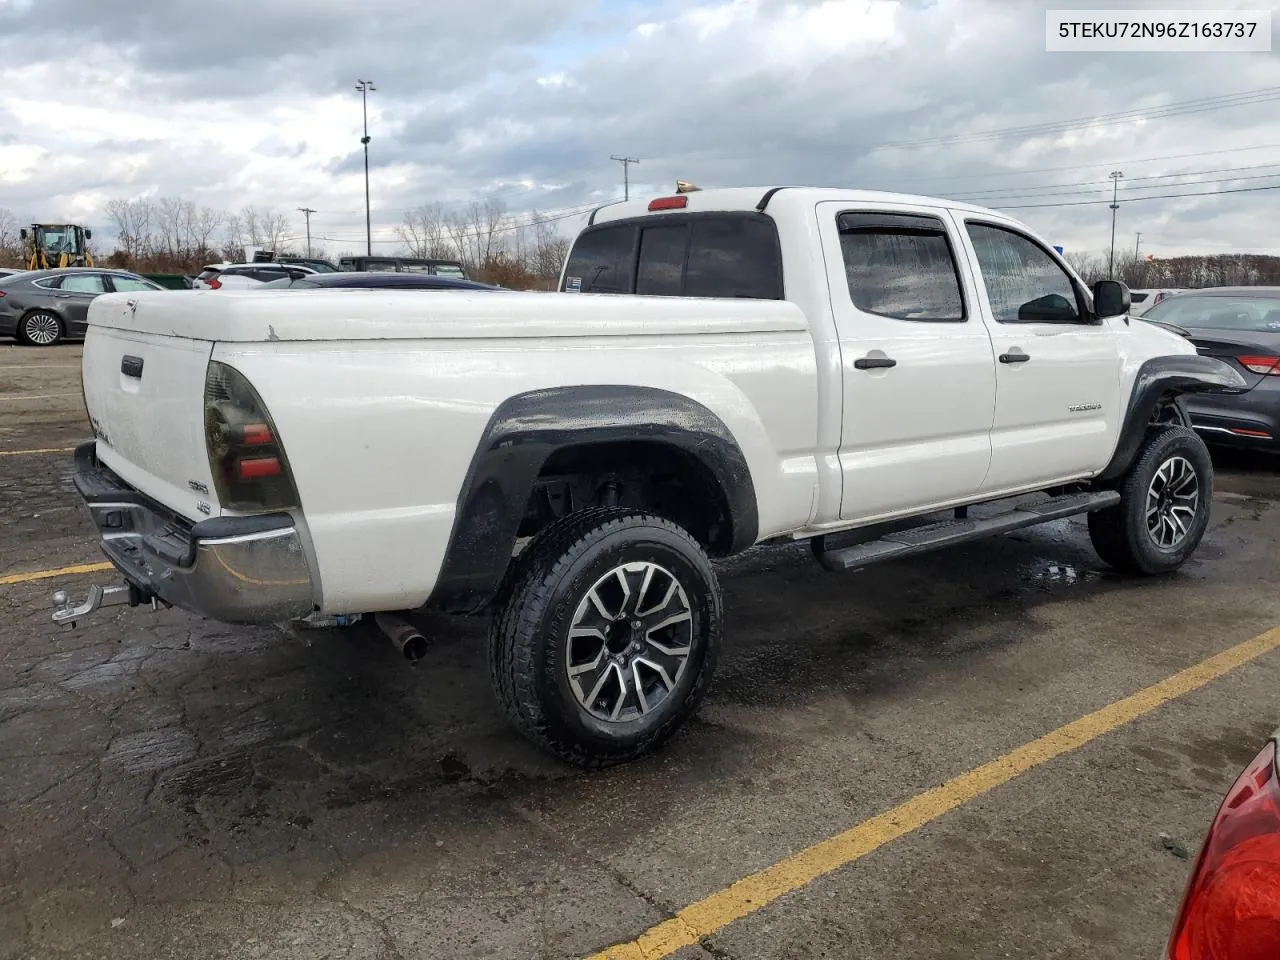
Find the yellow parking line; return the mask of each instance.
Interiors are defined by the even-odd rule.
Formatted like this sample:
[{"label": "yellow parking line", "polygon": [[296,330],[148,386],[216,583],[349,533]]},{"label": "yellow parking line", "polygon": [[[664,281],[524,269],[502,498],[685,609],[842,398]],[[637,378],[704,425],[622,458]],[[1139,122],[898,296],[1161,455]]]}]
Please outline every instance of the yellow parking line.
[{"label": "yellow parking line", "polygon": [[0,451],[0,457],[7,456],[35,455],[57,453],[74,452],[75,447],[67,447],[65,448],[40,448],[20,450],[4,451]]},{"label": "yellow parking line", "polygon": [[636,939],[593,955],[587,960],[657,960],[689,946],[820,877],[849,864],[1032,769],[1049,762],[1151,712],[1166,703],[1202,687],[1239,666],[1280,647],[1280,627],[1216,655],[1151,686],[1078,719],[917,796],[846,831],[818,843],[680,910],[675,917],[651,928]]},{"label": "yellow parking line", "polygon": [[100,563],[82,564],[60,568],[44,570],[0,576],[0,585],[9,585],[66,576],[99,572],[113,569],[113,564],[105,562]]}]

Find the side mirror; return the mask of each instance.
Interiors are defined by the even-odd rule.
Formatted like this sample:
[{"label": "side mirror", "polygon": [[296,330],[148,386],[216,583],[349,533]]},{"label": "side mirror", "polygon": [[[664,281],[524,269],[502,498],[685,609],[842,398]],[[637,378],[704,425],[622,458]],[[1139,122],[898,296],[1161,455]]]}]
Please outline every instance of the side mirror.
[{"label": "side mirror", "polygon": [[1131,306],[1131,298],[1130,291],[1124,283],[1112,280],[1099,280],[1093,286],[1093,297],[1095,314],[1100,318],[1124,315],[1128,316]]},{"label": "side mirror", "polygon": [[86,229],[84,232],[84,236],[86,240],[91,240],[93,235],[91,229]]},{"label": "side mirror", "polygon": [[1018,321],[1028,323],[1070,323],[1079,321],[1076,305],[1061,294],[1050,294],[1024,303],[1018,309]]},{"label": "side mirror", "polygon": [[20,229],[20,239],[24,241],[28,239],[29,234],[27,229]]}]

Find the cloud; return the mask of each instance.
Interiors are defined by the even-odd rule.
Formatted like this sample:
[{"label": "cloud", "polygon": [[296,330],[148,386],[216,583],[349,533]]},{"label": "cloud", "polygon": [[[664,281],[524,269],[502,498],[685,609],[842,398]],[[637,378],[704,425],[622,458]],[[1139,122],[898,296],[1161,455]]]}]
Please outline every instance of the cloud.
[{"label": "cloud", "polygon": [[[705,186],[810,183],[941,194],[1008,208],[1066,247],[1100,250],[1110,239],[1109,170],[1127,174],[1117,234],[1175,253],[1224,244],[1280,253],[1270,224],[1280,206],[1280,191],[1165,200],[1137,197],[1280,184],[1280,100],[1116,123],[1083,123],[1046,135],[977,139],[978,133],[1182,102],[1280,84],[1278,54],[1049,54],[1044,49],[1044,10],[1074,3],[985,0],[546,0],[475,0],[467,4],[280,2],[259,6],[169,0],[161,18],[151,4],[61,0],[26,5],[0,2],[0,58],[24,63],[1,92],[0,207],[94,218],[112,196],[183,195],[212,206],[314,207],[317,233],[358,241],[363,231],[363,159],[357,75],[378,83],[369,101],[371,182],[378,237],[389,240],[404,210],[430,200],[456,205],[495,195],[513,209],[570,209],[621,191],[616,152],[641,158],[631,171],[636,191],[666,190],[679,177]],[[1195,186],[1204,170],[1267,163],[1275,165],[1245,172],[1254,179]],[[883,144],[940,137],[946,141],[889,150]]]}]

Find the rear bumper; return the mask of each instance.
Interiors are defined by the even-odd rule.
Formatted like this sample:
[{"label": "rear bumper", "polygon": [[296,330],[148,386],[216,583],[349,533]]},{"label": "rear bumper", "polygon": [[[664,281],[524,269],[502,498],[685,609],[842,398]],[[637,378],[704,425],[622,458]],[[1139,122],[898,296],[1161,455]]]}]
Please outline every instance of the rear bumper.
[{"label": "rear bumper", "polygon": [[1246,393],[1234,394],[1197,394],[1186,398],[1186,406],[1193,426],[1207,442],[1265,448],[1280,448],[1280,382],[1280,378],[1263,378],[1262,382]]},{"label": "rear bumper", "polygon": [[74,481],[98,529],[103,552],[144,600],[153,597],[198,615],[229,623],[272,624],[308,616],[315,608],[313,579],[293,518],[287,514],[209,519],[193,525],[142,495],[97,461],[93,442],[77,448]]}]

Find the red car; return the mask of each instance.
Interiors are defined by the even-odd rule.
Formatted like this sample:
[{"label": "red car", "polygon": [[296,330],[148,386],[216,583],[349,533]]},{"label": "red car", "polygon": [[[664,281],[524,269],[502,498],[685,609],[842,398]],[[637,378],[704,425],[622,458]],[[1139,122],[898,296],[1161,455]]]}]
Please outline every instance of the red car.
[{"label": "red car", "polygon": [[1167,960],[1277,960],[1280,956],[1280,772],[1277,768],[1278,730],[1231,787],[1210,828],[1198,856],[1167,949]]}]

